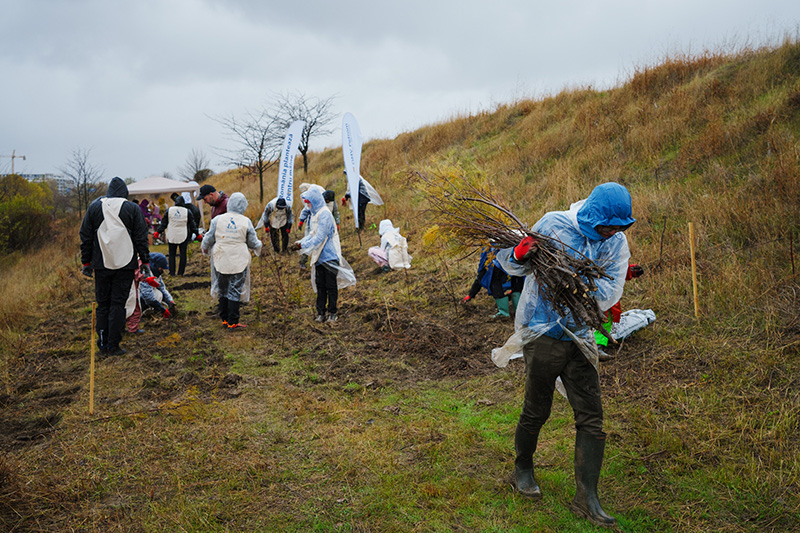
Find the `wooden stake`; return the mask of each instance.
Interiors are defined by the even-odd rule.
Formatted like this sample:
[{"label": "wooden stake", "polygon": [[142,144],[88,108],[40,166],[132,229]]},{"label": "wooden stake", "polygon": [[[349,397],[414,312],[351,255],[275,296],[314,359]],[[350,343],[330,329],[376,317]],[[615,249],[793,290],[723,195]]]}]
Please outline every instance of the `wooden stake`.
[{"label": "wooden stake", "polygon": [[90,415],[94,414],[94,390],[95,368],[95,359],[96,341],[95,337],[96,321],[96,302],[92,302],[92,315],[91,334],[90,357],[90,388],[89,411]]},{"label": "wooden stake", "polygon": [[697,275],[696,270],[695,249],[694,245],[695,241],[693,223],[689,221],[689,234],[690,244],[691,264],[693,288],[694,308],[695,317],[699,319],[699,305],[698,296]]}]

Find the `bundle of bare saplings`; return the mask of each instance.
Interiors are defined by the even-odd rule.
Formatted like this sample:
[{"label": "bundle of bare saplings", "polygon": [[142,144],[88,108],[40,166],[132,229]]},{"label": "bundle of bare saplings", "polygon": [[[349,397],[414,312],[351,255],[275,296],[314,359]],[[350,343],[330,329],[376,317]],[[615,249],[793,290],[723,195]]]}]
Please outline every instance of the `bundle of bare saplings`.
[{"label": "bundle of bare saplings", "polygon": [[597,290],[596,281],[601,278],[610,278],[602,267],[557,239],[531,231],[510,209],[505,203],[490,193],[485,186],[461,173],[450,171],[412,171],[412,177],[419,180],[429,206],[429,211],[438,228],[438,233],[460,248],[473,250],[477,247],[490,246],[494,248],[506,248],[516,246],[527,234],[538,240],[538,250],[530,257],[530,266],[537,282],[540,296],[550,302],[555,310],[563,317],[571,313],[578,325],[585,325],[601,330],[606,318],[590,294]]}]

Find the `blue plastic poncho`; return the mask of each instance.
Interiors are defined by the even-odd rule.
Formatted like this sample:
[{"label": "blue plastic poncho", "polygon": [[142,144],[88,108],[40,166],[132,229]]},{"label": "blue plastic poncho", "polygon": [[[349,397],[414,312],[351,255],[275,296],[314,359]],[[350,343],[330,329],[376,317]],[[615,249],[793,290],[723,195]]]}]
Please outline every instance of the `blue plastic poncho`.
[{"label": "blue plastic poncho", "polygon": [[[556,211],[545,214],[531,229],[535,232],[549,236],[564,244],[563,249],[574,256],[581,254],[605,268],[606,273],[614,279],[601,279],[596,282],[598,290],[593,295],[601,310],[605,311],[615,304],[622,296],[630,254],[626,236],[621,231],[608,238],[600,237],[595,228],[600,225],[620,226],[625,230],[636,221],[632,216],[630,195],[624,186],[614,183],[607,183],[597,186],[588,198],[572,204],[568,211]],[[510,358],[520,353],[524,345],[543,334],[562,340],[583,340],[588,344],[594,344],[591,327],[585,326],[578,327],[572,315],[562,318],[550,304],[540,296],[538,284],[528,262],[518,263],[513,258],[513,248],[498,252],[497,260],[506,272],[512,275],[530,277],[526,281],[515,316],[515,334],[508,339],[503,347],[493,350],[492,359],[499,366],[505,366]]]},{"label": "blue plastic poncho", "polygon": [[[341,289],[356,283],[354,272],[342,255],[338,231],[331,211],[327,208],[322,194],[316,188],[311,188],[302,194],[301,198],[310,202],[309,208],[311,212],[309,234],[299,241],[301,247],[300,253],[311,257],[312,270],[311,275],[312,287],[316,293],[315,271],[317,266],[323,263],[328,263],[333,268],[337,268],[337,287]],[[333,263],[338,260],[338,266]]]}]

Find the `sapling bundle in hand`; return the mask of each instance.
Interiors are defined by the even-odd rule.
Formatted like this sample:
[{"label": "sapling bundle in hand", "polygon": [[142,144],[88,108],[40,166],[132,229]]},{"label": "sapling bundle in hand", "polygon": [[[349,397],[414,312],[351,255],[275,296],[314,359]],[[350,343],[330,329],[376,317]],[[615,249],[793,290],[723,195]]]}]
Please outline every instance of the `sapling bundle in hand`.
[{"label": "sapling bundle in hand", "polygon": [[411,174],[420,180],[431,213],[441,235],[459,248],[468,249],[486,246],[497,248],[509,248],[518,245],[525,236],[531,236],[537,241],[535,250],[527,258],[538,285],[541,297],[548,301],[562,317],[570,314],[578,325],[586,325],[601,331],[606,318],[591,295],[597,290],[596,281],[601,278],[610,278],[602,267],[573,249],[571,254],[565,245],[557,239],[531,231],[511,210],[504,202],[489,192],[486,186],[469,179],[462,173],[444,174],[440,172],[415,172]]}]

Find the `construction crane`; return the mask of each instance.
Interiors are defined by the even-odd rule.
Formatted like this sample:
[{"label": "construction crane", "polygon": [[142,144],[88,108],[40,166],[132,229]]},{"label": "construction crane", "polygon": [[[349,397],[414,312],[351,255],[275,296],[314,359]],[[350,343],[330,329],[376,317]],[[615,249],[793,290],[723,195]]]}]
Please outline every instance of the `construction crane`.
[{"label": "construction crane", "polygon": [[10,156],[8,155],[0,155],[0,157],[10,157],[11,159],[11,174],[15,174],[14,164],[14,160],[17,158],[21,158],[23,161],[26,160],[26,156],[22,155],[16,155],[16,150],[12,150],[12,154]]}]

